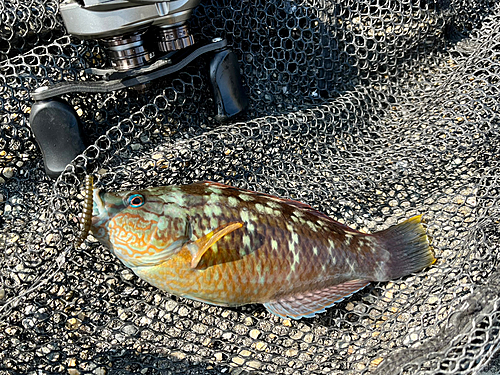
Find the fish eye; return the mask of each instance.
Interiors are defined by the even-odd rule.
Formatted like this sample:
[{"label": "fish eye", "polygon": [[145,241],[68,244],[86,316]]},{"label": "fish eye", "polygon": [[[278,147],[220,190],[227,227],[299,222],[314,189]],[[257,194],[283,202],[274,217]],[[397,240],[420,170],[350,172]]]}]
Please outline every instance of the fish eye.
[{"label": "fish eye", "polygon": [[139,194],[133,194],[129,196],[127,200],[128,206],[132,208],[136,208],[140,207],[145,203],[145,199],[143,195]]}]

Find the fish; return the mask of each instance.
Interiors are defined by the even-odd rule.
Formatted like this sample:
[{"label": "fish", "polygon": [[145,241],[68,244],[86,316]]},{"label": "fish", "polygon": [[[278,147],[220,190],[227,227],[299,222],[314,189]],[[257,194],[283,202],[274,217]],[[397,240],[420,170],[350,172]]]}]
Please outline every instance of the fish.
[{"label": "fish", "polygon": [[373,234],[364,233],[338,222],[304,203],[207,181],[190,184],[156,187],[135,191],[107,192],[95,189],[91,192],[93,199],[91,230],[92,235],[140,278],[159,289],[175,295],[213,305],[233,307],[248,304],[263,304],[268,311],[284,319],[311,318],[367,286],[371,282],[382,282],[397,279],[419,271],[433,264],[436,260],[420,215]]}]

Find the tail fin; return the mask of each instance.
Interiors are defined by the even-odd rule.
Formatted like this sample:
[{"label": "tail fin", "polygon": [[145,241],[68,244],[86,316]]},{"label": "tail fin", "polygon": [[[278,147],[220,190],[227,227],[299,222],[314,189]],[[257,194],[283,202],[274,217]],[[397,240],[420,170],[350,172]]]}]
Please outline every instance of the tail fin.
[{"label": "tail fin", "polygon": [[386,274],[387,279],[377,281],[386,281],[399,278],[420,270],[434,263],[435,261],[434,253],[429,244],[425,229],[422,224],[422,218],[420,214],[402,223],[373,234],[374,237],[378,239],[383,248],[390,252],[391,256],[387,263]]}]

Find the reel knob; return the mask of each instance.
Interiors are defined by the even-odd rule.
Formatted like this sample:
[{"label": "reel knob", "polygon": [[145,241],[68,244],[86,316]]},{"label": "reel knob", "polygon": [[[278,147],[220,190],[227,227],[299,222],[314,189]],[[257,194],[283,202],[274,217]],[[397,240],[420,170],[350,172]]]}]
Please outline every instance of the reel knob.
[{"label": "reel knob", "polygon": [[79,118],[73,107],[66,102],[60,99],[49,99],[35,102],[31,109],[30,120],[30,126],[34,134],[42,153],[46,172],[53,179],[57,178],[65,168],[75,157],[83,152],[86,147],[82,133]]},{"label": "reel knob", "polygon": [[243,112],[248,106],[248,98],[243,86],[239,70],[239,64],[236,56],[233,51],[226,47],[216,52],[211,59],[209,68],[210,78],[217,110],[216,120],[223,122],[238,114]]}]

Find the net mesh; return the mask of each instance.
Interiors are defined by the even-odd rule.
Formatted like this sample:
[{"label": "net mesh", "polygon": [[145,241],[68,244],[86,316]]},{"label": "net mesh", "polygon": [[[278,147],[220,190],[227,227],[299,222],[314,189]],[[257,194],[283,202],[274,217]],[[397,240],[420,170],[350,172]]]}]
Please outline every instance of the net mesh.
[{"label": "net mesh", "polygon": [[[106,66],[105,53],[96,41],[79,41],[67,36],[55,1],[0,0],[0,227],[0,374],[266,374],[478,374],[500,346],[500,201],[499,123],[500,103],[500,10],[498,2],[459,0],[415,1],[362,0],[332,1],[201,1],[189,23],[196,40],[225,37],[238,57],[245,86],[250,97],[250,109],[241,120],[221,125],[216,122],[206,62],[194,62],[177,74],[154,82],[145,94],[126,89],[109,94],[71,94],[63,97],[77,110],[91,144],[54,183],[45,175],[40,152],[28,125],[32,90],[52,82],[88,79],[82,69]],[[98,187],[111,191],[210,180],[305,202],[354,228],[369,232],[384,229],[416,214],[424,214],[438,261],[429,269],[392,282],[375,283],[314,318],[291,321],[274,317],[259,304],[227,309],[168,295],[140,280],[91,237],[80,249],[73,249],[82,205],[81,186],[86,173],[95,174]]]}]

